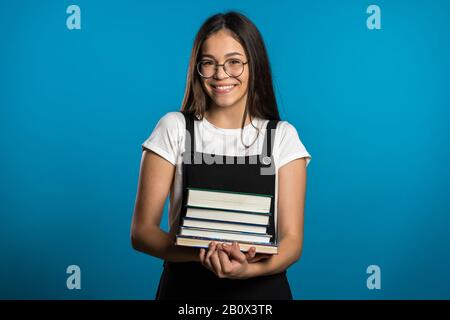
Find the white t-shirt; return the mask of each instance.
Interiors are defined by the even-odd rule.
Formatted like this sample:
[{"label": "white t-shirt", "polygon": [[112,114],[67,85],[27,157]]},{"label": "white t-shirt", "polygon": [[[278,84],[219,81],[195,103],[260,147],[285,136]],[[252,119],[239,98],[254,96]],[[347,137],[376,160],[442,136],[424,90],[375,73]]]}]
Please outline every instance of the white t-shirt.
[{"label": "white t-shirt", "polygon": [[[185,149],[185,139],[186,127],[184,115],[180,112],[168,112],[159,120],[150,136],[142,144],[142,149],[147,148],[160,155],[176,167],[174,181],[172,185],[169,206],[169,224],[171,231],[175,231],[178,224],[182,201],[182,154]],[[263,150],[264,139],[268,120],[259,118],[253,118],[253,125],[260,129],[259,133],[250,123],[243,128],[242,139],[246,145],[252,145],[246,149],[241,140],[241,128],[227,129],[216,127],[204,117],[201,121],[194,121],[195,145],[195,151],[218,155],[239,156],[248,156],[261,154]],[[284,165],[295,159],[305,157],[307,166],[311,160],[311,156],[302,143],[294,126],[286,121],[279,121],[276,128],[272,152],[276,172]],[[278,175],[276,175],[276,183],[275,192],[277,200],[278,184]],[[275,217],[277,210],[277,201],[275,207]]]}]

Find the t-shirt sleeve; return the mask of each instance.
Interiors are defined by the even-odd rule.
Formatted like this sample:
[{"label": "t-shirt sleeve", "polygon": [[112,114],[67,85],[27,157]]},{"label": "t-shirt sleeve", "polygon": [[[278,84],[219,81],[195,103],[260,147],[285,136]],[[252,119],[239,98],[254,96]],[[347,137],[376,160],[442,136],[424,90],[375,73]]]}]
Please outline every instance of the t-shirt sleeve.
[{"label": "t-shirt sleeve", "polygon": [[307,167],[312,157],[306,149],[301,140],[295,127],[286,121],[282,121],[280,128],[280,137],[278,153],[278,168],[280,168],[284,165],[295,159],[304,157],[306,161],[306,165]]},{"label": "t-shirt sleeve", "polygon": [[170,112],[166,114],[159,120],[151,134],[142,144],[142,150],[148,149],[153,151],[174,165],[176,165],[177,158],[179,153],[180,138],[179,129],[179,123],[178,116],[176,112]]}]

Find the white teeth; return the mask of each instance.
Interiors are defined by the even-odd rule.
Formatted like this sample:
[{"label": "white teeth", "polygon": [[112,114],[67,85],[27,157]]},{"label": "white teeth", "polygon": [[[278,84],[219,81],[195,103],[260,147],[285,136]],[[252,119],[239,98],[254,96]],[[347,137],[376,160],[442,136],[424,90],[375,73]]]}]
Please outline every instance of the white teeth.
[{"label": "white teeth", "polygon": [[222,90],[226,90],[230,89],[234,87],[234,85],[231,85],[227,86],[218,86],[215,88]]}]

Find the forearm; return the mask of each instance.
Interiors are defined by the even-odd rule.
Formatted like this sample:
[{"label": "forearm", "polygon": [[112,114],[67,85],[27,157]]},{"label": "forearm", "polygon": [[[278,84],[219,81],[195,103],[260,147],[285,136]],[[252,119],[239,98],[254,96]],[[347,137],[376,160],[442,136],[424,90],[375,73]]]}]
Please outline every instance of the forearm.
[{"label": "forearm", "polygon": [[299,259],[301,255],[302,247],[302,242],[301,238],[294,236],[285,236],[280,240],[278,250],[279,253],[268,258],[255,263],[250,263],[248,266],[248,277],[254,277],[258,276],[269,275],[279,273],[285,270]]},{"label": "forearm", "polygon": [[161,228],[154,226],[148,226],[144,228],[136,229],[132,232],[132,245],[135,250],[157,257],[167,261],[177,262],[200,261],[199,256],[199,248],[177,246],[174,244],[175,240],[174,235],[163,231]]}]

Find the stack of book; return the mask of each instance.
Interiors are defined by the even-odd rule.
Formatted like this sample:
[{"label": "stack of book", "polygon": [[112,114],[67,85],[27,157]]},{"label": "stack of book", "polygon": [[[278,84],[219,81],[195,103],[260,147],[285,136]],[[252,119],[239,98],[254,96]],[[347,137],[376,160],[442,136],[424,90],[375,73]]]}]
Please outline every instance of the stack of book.
[{"label": "stack of book", "polygon": [[194,188],[188,188],[187,193],[186,213],[181,218],[179,230],[176,236],[176,245],[199,247],[207,248],[211,241],[231,244],[234,241],[238,242],[242,251],[247,251],[254,245],[257,253],[278,254],[278,245],[275,234],[268,234],[268,227],[270,223],[272,196],[253,193],[244,193],[229,191]]}]

